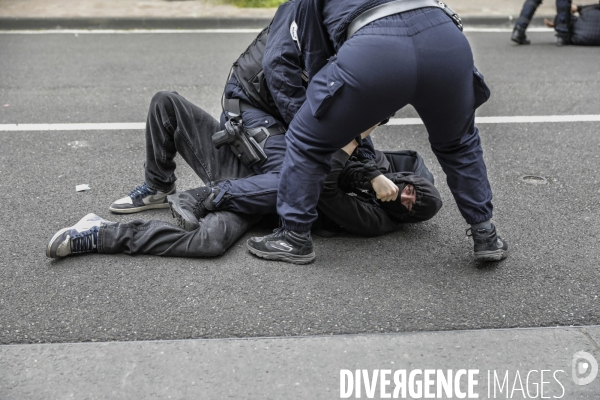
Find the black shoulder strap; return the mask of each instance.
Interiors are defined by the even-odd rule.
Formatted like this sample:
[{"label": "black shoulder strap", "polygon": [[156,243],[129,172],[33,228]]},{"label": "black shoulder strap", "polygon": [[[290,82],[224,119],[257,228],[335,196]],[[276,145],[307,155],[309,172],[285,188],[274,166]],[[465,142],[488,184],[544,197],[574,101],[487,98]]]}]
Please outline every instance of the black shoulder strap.
[{"label": "black shoulder strap", "polygon": [[231,73],[236,78],[249,100],[254,106],[281,120],[282,119],[266,83],[264,72],[262,66],[262,61],[267,42],[269,31],[269,26],[263,30],[240,56],[233,65]]}]

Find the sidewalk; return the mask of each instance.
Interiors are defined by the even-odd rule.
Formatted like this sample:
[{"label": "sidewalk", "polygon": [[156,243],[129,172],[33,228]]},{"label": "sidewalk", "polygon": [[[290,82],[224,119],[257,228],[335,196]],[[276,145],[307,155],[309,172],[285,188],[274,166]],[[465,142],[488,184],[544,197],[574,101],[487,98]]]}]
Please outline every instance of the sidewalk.
[{"label": "sidewalk", "polygon": [[[431,332],[372,335],[346,335],[334,336],[132,342],[20,345],[0,346],[0,397],[4,400],[20,399],[39,400],[70,398],[81,399],[225,399],[339,399],[343,375],[345,392],[350,394],[349,398],[382,398],[381,387],[390,395],[395,389],[394,372],[405,370],[405,398],[425,398],[425,369],[438,370],[431,373],[428,391],[438,397],[435,382],[443,372],[447,378],[449,369],[460,384],[460,392],[467,393],[468,372],[472,373],[473,393],[480,398],[558,398],[570,400],[597,399],[600,394],[600,377],[585,385],[575,384],[572,374],[572,359],[578,359],[576,377],[584,378],[598,372],[594,360],[600,360],[600,326],[583,327]],[[375,395],[371,397],[363,380],[360,396],[356,396],[355,373],[357,369],[364,370],[369,379],[388,370],[387,383],[377,376]],[[422,397],[410,393],[411,388],[418,393],[418,384],[422,385]],[[409,377],[412,370],[417,382],[412,386]],[[581,350],[590,355],[574,357]],[[454,387],[454,398],[461,398]],[[459,370],[466,370],[461,378]]]},{"label": "sidewalk", "polygon": [[[159,28],[168,29],[255,28],[261,28],[271,19],[275,12],[275,8],[239,8],[225,4],[218,0],[197,0],[177,1],[155,0],[62,0],[58,1],[40,0],[0,0],[0,29],[46,29],[63,28],[80,29],[91,28],[132,29]],[[509,24],[519,13],[524,0],[452,0],[447,3],[461,16],[467,25],[492,24]],[[536,14],[534,24],[540,24],[543,17],[551,17],[555,14],[553,2],[544,2]]]}]

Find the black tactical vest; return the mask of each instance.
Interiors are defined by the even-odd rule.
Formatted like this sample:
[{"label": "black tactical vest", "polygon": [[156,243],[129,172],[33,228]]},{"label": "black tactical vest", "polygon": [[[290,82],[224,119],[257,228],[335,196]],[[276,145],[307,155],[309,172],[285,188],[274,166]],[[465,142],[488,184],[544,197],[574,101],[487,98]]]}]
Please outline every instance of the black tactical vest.
[{"label": "black tactical vest", "polygon": [[240,56],[232,66],[232,73],[236,78],[249,100],[258,108],[266,112],[276,118],[282,120],[277,107],[267,86],[262,65],[262,61],[269,33],[269,26],[262,31],[250,45]]}]

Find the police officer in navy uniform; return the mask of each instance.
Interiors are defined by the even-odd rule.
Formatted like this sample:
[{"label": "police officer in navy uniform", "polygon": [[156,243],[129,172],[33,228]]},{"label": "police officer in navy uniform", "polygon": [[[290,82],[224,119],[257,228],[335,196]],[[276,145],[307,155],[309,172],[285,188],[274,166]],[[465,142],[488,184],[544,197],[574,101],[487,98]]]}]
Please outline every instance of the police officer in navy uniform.
[{"label": "police officer in navy uniform", "polygon": [[[571,28],[572,24],[571,9],[572,0],[556,0],[556,6],[557,14],[553,26],[556,32],[557,42],[557,46],[561,46],[571,44]],[[531,43],[526,36],[525,32],[530,23],[537,8],[542,4],[542,0],[526,0],[523,5],[520,15],[516,22],[511,36],[511,40],[516,43],[522,45]]]},{"label": "police officer in navy uniform", "polygon": [[[578,16],[573,15],[571,18],[571,44],[586,46],[600,46],[600,3],[595,4],[583,5],[572,5],[572,13],[578,13]],[[549,27],[555,27],[555,22],[544,19],[544,23]]]},{"label": "police officer in navy uniform", "polygon": [[[492,191],[488,180],[479,133],[474,124],[475,110],[489,98],[489,89],[474,64],[470,45],[459,28],[459,19],[444,5],[432,0],[295,0],[293,21],[289,26],[272,27],[263,62],[270,88],[284,118],[287,110],[296,110],[286,134],[287,148],[279,183],[277,209],[283,225],[269,236],[249,238],[247,245],[251,253],[263,258],[302,264],[310,262],[315,258],[310,228],[317,216],[317,202],[330,168],[332,154],[362,132],[382,121],[406,105],[411,104],[419,114],[428,132],[431,146],[447,177],[447,182],[462,215],[471,228],[466,231],[474,238],[474,258],[485,261],[500,260],[507,256],[508,244],[500,238],[492,221]],[[287,68],[295,57],[302,58],[305,68],[304,74],[310,82],[306,91],[306,102],[294,102],[293,91],[277,90],[287,86],[296,87],[297,73],[288,73]],[[276,39],[277,35],[292,35],[297,45],[294,49],[283,49]],[[388,190],[377,194],[381,201],[394,200],[398,193],[392,184]],[[355,32],[354,20],[367,22]]]}]

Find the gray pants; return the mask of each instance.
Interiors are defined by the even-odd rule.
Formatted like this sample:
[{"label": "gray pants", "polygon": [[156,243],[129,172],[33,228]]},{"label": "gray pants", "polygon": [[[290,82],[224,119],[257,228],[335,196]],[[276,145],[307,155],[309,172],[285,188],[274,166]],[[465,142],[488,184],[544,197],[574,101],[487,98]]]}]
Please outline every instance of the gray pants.
[{"label": "gray pants", "polygon": [[[145,169],[146,181],[151,188],[167,192],[173,187],[176,179],[174,157],[178,152],[204,182],[209,185],[219,180],[248,177],[252,173],[242,164],[226,146],[216,150],[210,137],[219,129],[219,123],[211,116],[176,93],[160,92],[152,98],[146,128],[146,158]],[[169,223],[158,220],[143,221],[137,220],[127,223],[113,223],[102,225],[98,233],[98,253],[107,253],[146,254],[179,257],[208,257],[221,255],[242,235],[260,219],[259,215],[247,215],[231,211],[217,211],[200,220],[200,226],[196,231],[189,232]]]},{"label": "gray pants", "polygon": [[127,223],[115,223],[103,225],[98,231],[98,253],[109,253],[144,254],[177,257],[210,257],[222,255],[242,235],[255,223],[259,221],[261,217],[256,215],[252,216],[228,211],[217,211],[200,220],[200,227],[193,231],[186,231],[172,224],[158,220],[143,221],[137,220]]}]

